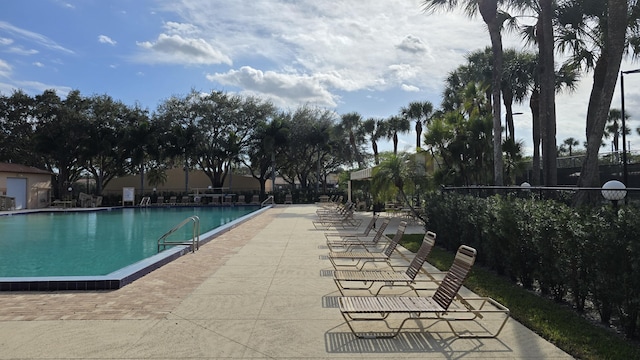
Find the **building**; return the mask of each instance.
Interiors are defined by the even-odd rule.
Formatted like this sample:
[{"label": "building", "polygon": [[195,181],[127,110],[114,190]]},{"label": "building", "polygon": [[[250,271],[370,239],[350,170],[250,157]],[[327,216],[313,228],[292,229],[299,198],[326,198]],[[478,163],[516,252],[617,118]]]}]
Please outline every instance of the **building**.
[{"label": "building", "polygon": [[0,210],[17,209],[36,209],[50,206],[52,192],[52,173],[48,171],[29,166],[9,163],[0,163]]},{"label": "building", "polygon": [[[155,193],[159,195],[163,195],[171,193],[184,194],[189,194],[193,193],[197,190],[201,191],[206,190],[211,186],[211,180],[200,170],[190,169],[187,174],[182,168],[174,168],[166,171],[167,179],[165,183],[160,185],[150,185],[145,177],[144,185],[141,184],[141,179],[140,175],[132,175],[115,178],[109,182],[103,190],[102,194],[107,195],[118,194],[122,194],[123,188],[135,188],[136,195]],[[232,174],[226,176],[222,189],[212,189],[218,192],[227,193],[256,192],[260,190],[260,186],[258,180],[250,176],[244,175]],[[266,184],[266,192],[271,191],[271,182],[269,179]]]}]

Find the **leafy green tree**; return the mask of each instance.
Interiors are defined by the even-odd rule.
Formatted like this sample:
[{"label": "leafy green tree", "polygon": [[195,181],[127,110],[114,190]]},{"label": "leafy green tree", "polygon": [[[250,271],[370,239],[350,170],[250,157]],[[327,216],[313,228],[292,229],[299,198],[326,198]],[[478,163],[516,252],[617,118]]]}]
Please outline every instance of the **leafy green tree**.
[{"label": "leafy green tree", "polygon": [[147,174],[147,181],[151,186],[156,187],[165,184],[167,180],[167,176],[166,169],[161,166],[153,166],[148,169]]},{"label": "leafy green tree", "polygon": [[285,155],[279,159],[283,162],[279,167],[281,176],[293,187],[298,182],[302,188],[309,188],[313,180],[318,181],[317,177],[322,165],[322,155],[330,154],[333,128],[336,122],[336,116],[334,112],[314,107],[304,106],[297,109],[283,120],[287,123],[290,135],[288,145],[283,151]]},{"label": "leafy green tree", "polygon": [[375,194],[375,201],[380,202],[395,199],[398,195],[405,207],[410,209],[415,217],[420,219],[426,223],[426,219],[422,213],[417,211],[412,205],[406,192],[416,188],[413,179],[416,179],[416,168],[415,158],[402,151],[399,155],[393,154],[385,157],[380,164],[374,168],[371,183],[371,189],[373,194]]},{"label": "leafy green tree", "polygon": [[134,127],[128,127],[127,120],[130,111],[127,106],[121,102],[114,99],[107,95],[95,95],[87,99],[87,109],[83,115],[89,126],[85,140],[82,144],[81,162],[83,168],[92,174],[96,183],[96,193],[101,194],[103,189],[112,179],[132,172],[130,159],[134,156],[132,148],[127,148],[126,144],[131,144],[127,137]]},{"label": "leafy green tree", "polygon": [[425,134],[425,144],[433,149],[435,157],[441,159],[442,163],[436,170],[434,177],[435,183],[459,186],[477,184],[488,184],[493,176],[488,165],[492,160],[491,141],[491,113],[486,104],[487,99],[485,89],[474,83],[469,83],[460,97],[465,100],[459,109],[440,113],[434,117]]},{"label": "leafy green tree", "polygon": [[[156,115],[161,122],[171,124],[172,134],[169,140],[168,154],[175,158],[183,157],[185,168],[197,167],[203,171],[211,181],[212,187],[222,187],[230,168],[230,164],[239,157],[242,149],[246,146],[257,123],[270,118],[273,114],[275,109],[272,104],[253,97],[246,98],[217,91],[205,94],[193,90],[182,98],[175,96],[163,102],[159,107]],[[184,187],[188,189],[188,182]]]},{"label": "leafy green tree", "polygon": [[53,181],[54,197],[60,198],[67,193],[67,188],[73,184],[80,176],[83,167],[80,161],[85,151],[83,146],[90,139],[90,125],[85,115],[89,106],[87,100],[76,90],[70,92],[63,102],[54,90],[45,90],[42,94],[35,97],[34,116],[36,120],[34,139],[35,149],[46,169],[55,174]]},{"label": "leafy green tree", "polygon": [[282,156],[283,152],[282,150],[286,148],[289,140],[289,133],[288,124],[284,120],[285,114],[280,114],[275,116],[270,122],[262,121],[258,123],[245,149],[246,157],[241,157],[242,161],[249,169],[252,176],[260,182],[260,193],[261,198],[265,198],[266,181],[277,171],[276,164],[279,163],[276,159]]},{"label": "leafy green tree", "polygon": [[0,95],[0,161],[10,162],[40,167],[44,165],[35,154],[33,140],[32,142],[35,124],[32,116],[34,104],[34,99],[21,91],[15,91],[9,96]]}]

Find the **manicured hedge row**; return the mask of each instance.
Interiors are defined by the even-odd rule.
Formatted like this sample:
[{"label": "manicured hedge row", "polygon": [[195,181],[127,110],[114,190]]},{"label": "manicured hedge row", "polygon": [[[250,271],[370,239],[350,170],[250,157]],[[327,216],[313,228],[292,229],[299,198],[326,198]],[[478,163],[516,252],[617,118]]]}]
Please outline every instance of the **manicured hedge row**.
[{"label": "manicured hedge row", "polygon": [[579,311],[595,310],[605,325],[617,320],[628,337],[637,337],[637,325],[640,313],[640,210],[631,206],[622,206],[617,212],[610,206],[577,210],[559,202],[495,196],[488,198],[479,198],[451,193],[427,195],[425,212],[428,217],[427,228],[438,233],[438,244],[453,251],[461,244],[473,245],[478,251],[478,262],[506,276],[528,289],[534,289],[559,302],[567,301]]}]

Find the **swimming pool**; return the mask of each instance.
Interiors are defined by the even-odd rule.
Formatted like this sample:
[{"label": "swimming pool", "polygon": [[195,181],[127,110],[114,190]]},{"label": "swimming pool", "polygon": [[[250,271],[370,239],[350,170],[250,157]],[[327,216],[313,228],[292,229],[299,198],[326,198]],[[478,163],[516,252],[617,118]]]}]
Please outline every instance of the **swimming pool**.
[{"label": "swimming pool", "polygon": [[[195,215],[200,218],[201,243],[253,216],[258,208],[254,206],[236,206],[228,207],[120,208],[94,211],[41,212],[0,217],[0,291],[15,290],[53,290],[114,289],[122,286],[189,251],[188,246],[175,246],[157,253],[157,239],[188,217]],[[172,235],[170,239],[190,239],[193,229],[190,223]]]}]

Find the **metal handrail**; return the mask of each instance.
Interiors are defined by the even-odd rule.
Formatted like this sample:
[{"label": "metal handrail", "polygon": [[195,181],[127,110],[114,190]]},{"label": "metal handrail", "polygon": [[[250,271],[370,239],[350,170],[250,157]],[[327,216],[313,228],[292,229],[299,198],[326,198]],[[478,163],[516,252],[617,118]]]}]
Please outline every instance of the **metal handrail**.
[{"label": "metal handrail", "polygon": [[[199,249],[200,233],[200,220],[198,216],[194,215],[184,220],[159,238],[157,242],[157,251],[160,252],[161,245],[165,250],[167,245],[191,245],[191,251],[194,252]],[[193,220],[193,234],[191,242],[180,241],[178,242],[166,241],[167,237],[175,232],[184,226]]]},{"label": "metal handrail", "polygon": [[271,201],[272,206],[274,203],[275,205],[274,197],[275,196],[271,195],[261,203],[261,207],[264,207],[267,202],[270,201]]}]

